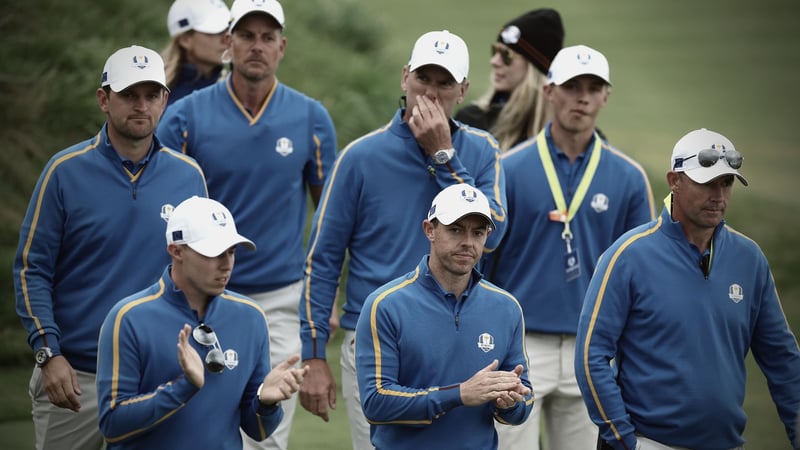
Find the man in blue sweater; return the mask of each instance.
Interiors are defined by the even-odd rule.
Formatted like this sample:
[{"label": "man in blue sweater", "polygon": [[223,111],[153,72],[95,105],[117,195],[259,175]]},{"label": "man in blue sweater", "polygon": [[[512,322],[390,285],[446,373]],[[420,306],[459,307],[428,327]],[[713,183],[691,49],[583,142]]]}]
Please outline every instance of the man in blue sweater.
[{"label": "man in blue sweater", "polygon": [[398,239],[419,226],[418,218],[423,217],[430,202],[441,189],[453,184],[466,183],[482,191],[488,199],[497,228],[487,240],[487,248],[495,248],[505,229],[505,187],[496,140],[487,132],[459,124],[451,119],[454,106],[463,100],[468,88],[469,55],[466,45],[460,37],[447,31],[435,31],[424,34],[417,40],[407,65],[403,66],[400,83],[404,93],[405,107],[399,109],[388,124],[354,141],[341,151],[323,190],[322,199],[314,217],[306,260],[300,309],[302,358],[312,368],[299,393],[304,408],[327,421],[329,407],[334,407],[336,386],[326,359],[325,347],[329,334],[328,319],[332,311],[345,256],[349,254],[347,289],[341,326],[345,333],[342,349],[342,389],[348,410],[354,449],[370,448],[369,427],[361,411],[356,380],[353,346],[355,326],[364,300],[377,287],[413,269],[428,250],[428,241],[421,235]]},{"label": "man in blue sweater", "polygon": [[[185,97],[168,108],[158,129],[158,136],[167,144],[179,148],[197,160],[207,177],[210,196],[225,204],[238,218],[243,232],[259,242],[259,250],[241,255],[230,282],[230,289],[247,295],[261,305],[270,321],[272,361],[280,361],[301,350],[297,304],[300,296],[305,252],[304,238],[309,196],[316,207],[336,154],[336,136],[333,122],[322,103],[278,81],[278,71],[287,47],[284,10],[278,0],[235,0],[231,7],[232,20],[226,39],[226,56],[232,60],[232,71],[224,80]],[[287,413],[280,427],[265,443],[257,444],[245,438],[245,449],[286,450],[297,400],[296,396],[283,404]]]},{"label": "man in blue sweater", "polygon": [[375,290],[366,300],[356,328],[356,358],[358,382],[364,414],[371,424],[371,442],[378,449],[497,449],[498,440],[493,422],[516,425],[526,421],[533,403],[524,339],[524,321],[520,305],[511,294],[484,280],[475,267],[482,255],[485,243],[494,228],[489,203],[481,191],[464,183],[446,187],[434,199],[422,227],[431,252],[422,257],[415,269]]},{"label": "man in blue sweater", "polygon": [[743,409],[746,376],[745,357],[750,350],[767,380],[772,397],[793,448],[799,448],[795,426],[800,405],[800,349],[784,315],[767,260],[756,243],[729,227],[723,219],[737,178],[744,186],[748,183],[738,170],[742,165],[742,156],[725,136],[703,128],[686,134],[675,145],[666,179],[671,191],[659,218],[627,232],[604,252],[589,286],[579,321],[574,367],[581,391],[593,421],[600,427],[603,448],[619,450],[688,449],[699,450],[743,449],[746,415]]},{"label": "man in blue sweater", "polygon": [[501,450],[539,450],[540,435],[546,435],[548,450],[572,450],[592,447],[597,437],[597,429],[589,419],[572,369],[576,329],[583,299],[598,257],[617,238],[631,228],[654,219],[654,203],[648,179],[641,166],[624,153],[608,144],[596,131],[596,121],[609,99],[611,90],[610,67],[603,53],[583,45],[560,49],[551,64],[544,94],[553,109],[553,117],[539,134],[504,153],[501,160],[506,177],[509,218],[508,230],[498,250],[489,255],[485,272],[489,280],[505,288],[521,301],[526,321],[526,344],[537,401],[529,420],[521,427],[499,427]]},{"label": "man in blue sweater", "polygon": [[108,119],[97,136],[61,151],[52,157],[42,172],[31,198],[21,229],[14,269],[17,311],[28,333],[28,342],[34,351],[36,365],[30,381],[36,448],[52,450],[93,450],[102,447],[102,438],[97,425],[97,403],[95,385],[98,334],[105,315],[117,300],[131,294],[152,281],[168,261],[158,235],[164,230],[166,214],[178,203],[194,195],[206,196],[205,178],[198,164],[191,158],[162,146],[153,133],[165,107],[168,95],[162,59],[155,51],[139,46],[131,46],[117,51],[106,60],[97,94],[99,106]]},{"label": "man in blue sweater", "polygon": [[[264,441],[278,426],[284,414],[280,402],[289,399],[298,388],[307,369],[292,368],[300,357],[296,354],[270,368],[269,335],[266,318],[259,305],[246,297],[226,289],[233,268],[236,249],[239,245],[255,251],[255,243],[238,233],[232,214],[219,201],[193,196],[179,204],[170,215],[166,230],[167,252],[172,260],[155,284],[118,302],[107,315],[99,339],[97,383],[100,427],[108,443],[108,449],[187,449],[242,450],[241,429],[255,441]],[[177,334],[177,353],[174,347]]]}]

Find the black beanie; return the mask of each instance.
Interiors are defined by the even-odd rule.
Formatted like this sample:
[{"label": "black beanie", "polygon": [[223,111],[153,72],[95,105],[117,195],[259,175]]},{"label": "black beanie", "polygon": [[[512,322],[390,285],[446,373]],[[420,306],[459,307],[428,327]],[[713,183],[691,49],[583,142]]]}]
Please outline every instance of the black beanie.
[{"label": "black beanie", "polygon": [[527,12],[504,25],[498,36],[497,41],[504,44],[516,52],[522,55],[542,72],[546,74],[553,59],[563,45],[564,37],[564,29],[560,15],[556,10],[548,8],[542,8]]}]

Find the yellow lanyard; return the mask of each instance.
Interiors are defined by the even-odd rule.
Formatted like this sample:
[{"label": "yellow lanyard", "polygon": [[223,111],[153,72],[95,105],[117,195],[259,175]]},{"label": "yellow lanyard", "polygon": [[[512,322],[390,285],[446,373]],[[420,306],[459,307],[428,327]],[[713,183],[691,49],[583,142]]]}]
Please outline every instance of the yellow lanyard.
[{"label": "yellow lanyard", "polygon": [[591,157],[573,198],[568,209],[548,147],[544,129],[537,136],[537,143],[540,157],[557,210],[561,215],[559,219],[564,223],[564,230],[561,237],[566,241],[567,247],[567,253],[571,252],[571,247],[572,233],[569,226],[569,222],[574,218],[587,192],[599,164],[601,153],[601,142],[599,137],[595,132],[594,137],[594,144]]}]

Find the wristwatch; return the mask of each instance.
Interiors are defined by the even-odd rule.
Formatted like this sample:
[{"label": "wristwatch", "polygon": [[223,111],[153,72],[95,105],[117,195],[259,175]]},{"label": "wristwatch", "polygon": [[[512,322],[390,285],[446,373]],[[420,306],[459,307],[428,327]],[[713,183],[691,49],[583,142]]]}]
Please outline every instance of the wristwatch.
[{"label": "wristwatch", "polygon": [[442,149],[435,152],[432,157],[433,162],[438,165],[445,164],[449,162],[453,157],[455,152],[454,148],[449,148],[447,149]]},{"label": "wristwatch", "polygon": [[41,347],[36,351],[34,355],[36,366],[42,368],[53,356],[52,350],[48,347]]}]

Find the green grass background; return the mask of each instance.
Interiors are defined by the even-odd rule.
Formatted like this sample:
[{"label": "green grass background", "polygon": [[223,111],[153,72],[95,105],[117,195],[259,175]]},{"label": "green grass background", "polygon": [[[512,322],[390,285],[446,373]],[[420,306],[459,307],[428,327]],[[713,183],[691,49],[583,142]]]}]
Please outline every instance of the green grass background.
[{"label": "green grass background", "polygon": [[[493,2],[474,0],[361,0],[286,0],[288,50],[279,74],[282,81],[325,102],[337,127],[340,147],[359,135],[388,121],[398,103],[400,72],[415,39],[426,31],[445,28],[462,36],[471,49],[470,100],[488,88],[490,45],[503,23],[529,9],[546,5],[560,10],[566,29],[566,45],[587,44],[603,52],[610,59],[613,94],[598,123],[614,144],[640,161],[646,168],[658,199],[667,194],[664,177],[673,143],[689,130],[704,127],[726,134],[746,157],[742,171],[750,181],[748,189],[737,185],[728,215],[729,224],[758,241],[770,260],[787,317],[796,336],[800,328],[800,242],[798,180],[797,111],[800,100],[796,80],[800,62],[800,3],[795,0],[730,1],[718,0],[660,0],[552,1],[544,3],[513,0]],[[0,137],[0,258],[5,268],[0,273],[0,374],[0,432],[5,450],[33,448],[27,385],[31,364],[24,333],[15,315],[10,271],[21,220],[38,173],[53,152],[95,134],[102,121],[93,95],[104,60],[114,49],[136,43],[159,49],[168,40],[164,21],[171,0],[74,1],[40,0],[33,2],[2,2],[0,57]],[[745,434],[748,450],[790,448],[761,374],[748,356],[749,377],[745,407],[750,419]],[[290,444],[293,449],[349,449],[349,432],[342,399],[328,424],[298,408]],[[330,345],[330,359],[338,378],[338,335]]]}]

